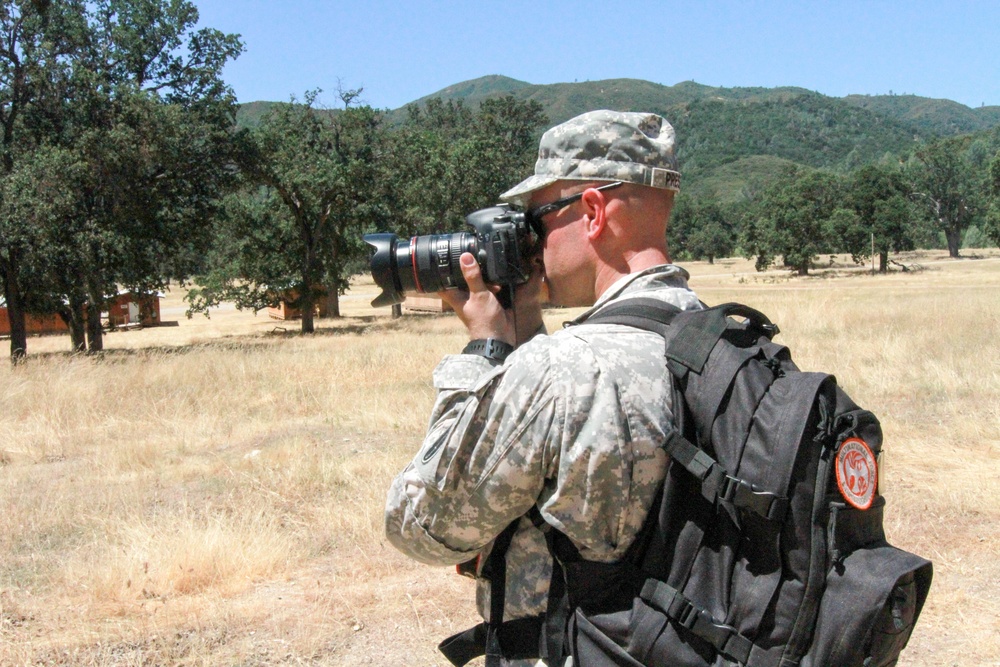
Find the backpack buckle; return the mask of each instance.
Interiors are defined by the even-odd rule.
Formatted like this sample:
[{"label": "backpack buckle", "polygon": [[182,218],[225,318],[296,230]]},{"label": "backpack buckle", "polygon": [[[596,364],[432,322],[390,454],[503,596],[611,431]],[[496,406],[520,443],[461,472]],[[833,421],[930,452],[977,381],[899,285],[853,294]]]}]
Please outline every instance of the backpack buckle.
[{"label": "backpack buckle", "polygon": [[678,596],[675,600],[675,605],[671,605],[668,615],[678,624],[710,644],[718,651],[727,657],[733,658],[744,665],[747,661],[752,644],[733,627],[716,620],[707,610],[701,609],[685,598]]},{"label": "backpack buckle", "polygon": [[693,630],[699,619],[699,614],[700,610],[693,605],[688,599],[680,595],[676,595],[674,598],[667,611],[668,616],[673,619],[680,625],[689,630]]},{"label": "backpack buckle", "polygon": [[766,519],[773,521],[779,521],[783,519],[788,507],[787,499],[772,493],[755,489],[750,483],[726,474],[720,483],[718,495],[720,501],[731,504],[736,507],[750,511]]},{"label": "backpack buckle", "polygon": [[746,490],[752,492],[752,488],[750,484],[739,479],[726,474],[722,480],[718,494],[719,500],[725,502],[734,503],[742,487],[746,487]]}]

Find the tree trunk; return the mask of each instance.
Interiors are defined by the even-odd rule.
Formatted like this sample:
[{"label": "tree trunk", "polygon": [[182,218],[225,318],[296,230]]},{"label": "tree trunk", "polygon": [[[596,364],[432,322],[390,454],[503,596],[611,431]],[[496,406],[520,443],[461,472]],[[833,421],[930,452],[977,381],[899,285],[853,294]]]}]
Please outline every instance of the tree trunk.
[{"label": "tree trunk", "polygon": [[86,325],[88,341],[88,352],[92,353],[102,351],[103,349],[103,331],[101,323],[101,305],[96,305],[91,301],[86,304],[87,321]]},{"label": "tree trunk", "polygon": [[314,314],[315,308],[314,295],[311,289],[306,288],[301,295],[299,301],[299,305],[301,313],[301,333],[314,333]]},{"label": "tree trunk", "polygon": [[332,287],[328,295],[328,317],[341,317],[339,305],[339,291],[336,287]]},{"label": "tree trunk", "polygon": [[888,251],[884,250],[879,252],[879,273],[887,273],[888,269]]},{"label": "tree trunk", "polygon": [[72,351],[81,353],[86,351],[86,331],[84,322],[76,318],[71,318],[67,324],[70,331]]},{"label": "tree trunk", "polygon": [[336,287],[327,287],[326,292],[322,299],[319,311],[321,317],[340,317],[339,304],[339,294]]},{"label": "tree trunk", "polygon": [[4,271],[4,291],[10,328],[10,358],[12,364],[16,364],[25,358],[27,339],[25,309],[22,295],[15,279],[10,275],[9,271]]},{"label": "tree trunk", "polygon": [[797,273],[800,276],[804,276],[808,275],[809,265],[808,261],[796,267]]},{"label": "tree trunk", "polygon": [[392,318],[395,319],[402,317],[402,303],[396,303],[391,306]]},{"label": "tree trunk", "polygon": [[960,256],[961,238],[962,234],[960,230],[953,227],[950,227],[945,230],[950,258],[959,258]]},{"label": "tree trunk", "polygon": [[86,330],[84,310],[84,303],[71,298],[68,306],[61,308],[58,314],[68,327],[71,339],[71,347],[73,352],[86,352]]}]

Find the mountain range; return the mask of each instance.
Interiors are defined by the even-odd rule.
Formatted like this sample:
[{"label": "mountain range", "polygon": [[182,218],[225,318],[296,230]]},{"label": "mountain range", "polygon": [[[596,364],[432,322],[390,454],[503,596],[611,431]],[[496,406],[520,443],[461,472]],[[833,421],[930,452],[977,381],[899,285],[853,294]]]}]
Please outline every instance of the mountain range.
[{"label": "mountain range", "polygon": [[664,108],[707,100],[754,103],[769,102],[787,102],[799,97],[810,96],[867,110],[898,121],[906,126],[941,136],[990,129],[1000,124],[1000,106],[985,106],[974,109],[950,100],[929,98],[912,95],[851,95],[841,98],[830,97],[799,87],[740,87],[732,88],[714,87],[688,81],[669,86],[636,79],[621,79],[537,85],[499,75],[491,75],[453,85],[414,101],[420,104],[431,98],[461,99],[468,103],[477,103],[488,97],[511,94],[520,99],[533,99],[542,104],[554,124],[594,108],[649,109],[656,107]]},{"label": "mountain range", "polygon": [[[845,171],[870,162],[897,159],[920,143],[940,137],[1000,130],[1000,106],[969,107],[950,100],[906,95],[850,95],[839,98],[796,87],[714,87],[688,81],[669,86],[632,78],[538,85],[498,75],[492,75],[458,83],[411,102],[420,105],[432,98],[460,101],[474,107],[489,97],[511,95],[520,100],[533,100],[541,104],[552,125],[589,110],[601,108],[650,111],[662,114],[677,128],[678,153],[686,191],[727,201],[740,197],[745,188],[765,185],[792,164]],[[272,103],[255,102],[240,106],[238,124],[254,125]],[[406,108],[386,111],[390,122],[402,122]]]}]

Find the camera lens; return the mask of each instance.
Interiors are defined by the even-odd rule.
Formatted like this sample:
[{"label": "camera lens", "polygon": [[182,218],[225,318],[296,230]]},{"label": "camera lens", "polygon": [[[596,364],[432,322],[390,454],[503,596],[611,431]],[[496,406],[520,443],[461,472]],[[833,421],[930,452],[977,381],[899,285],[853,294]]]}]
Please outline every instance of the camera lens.
[{"label": "camera lens", "polygon": [[385,233],[364,235],[364,239],[374,250],[370,265],[373,277],[382,292],[372,303],[375,308],[403,302],[406,292],[429,293],[451,288],[462,288],[466,286],[460,267],[459,258],[465,252],[477,253],[477,241],[475,235],[465,232],[448,234],[416,236],[408,240],[401,240],[394,234]]}]

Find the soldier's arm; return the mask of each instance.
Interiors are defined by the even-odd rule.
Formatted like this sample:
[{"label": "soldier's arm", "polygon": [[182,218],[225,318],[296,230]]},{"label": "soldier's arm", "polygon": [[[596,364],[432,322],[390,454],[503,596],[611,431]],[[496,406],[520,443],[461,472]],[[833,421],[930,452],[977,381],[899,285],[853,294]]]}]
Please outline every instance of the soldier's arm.
[{"label": "soldier's arm", "polygon": [[505,366],[493,366],[486,359],[472,355],[447,356],[435,371],[434,381],[439,393],[425,441],[414,459],[393,482],[386,501],[386,530],[389,541],[403,552],[420,561],[435,564],[451,564],[466,561],[480,551],[512,521],[524,514],[537,500],[552,462],[551,433],[557,432],[558,398],[550,385],[545,345],[523,347]]}]

